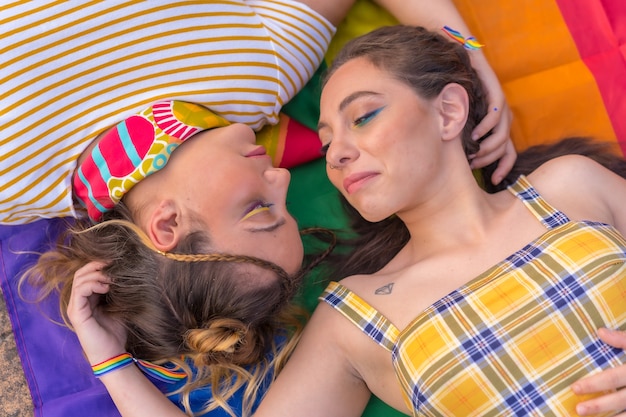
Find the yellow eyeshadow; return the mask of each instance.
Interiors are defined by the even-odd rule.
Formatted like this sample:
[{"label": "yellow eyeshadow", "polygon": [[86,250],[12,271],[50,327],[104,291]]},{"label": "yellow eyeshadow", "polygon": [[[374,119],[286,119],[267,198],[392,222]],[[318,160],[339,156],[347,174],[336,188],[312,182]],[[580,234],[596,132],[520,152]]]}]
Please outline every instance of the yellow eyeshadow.
[{"label": "yellow eyeshadow", "polygon": [[269,207],[259,207],[254,209],[245,215],[242,219],[242,221],[243,221],[261,212],[265,211],[269,211]]}]

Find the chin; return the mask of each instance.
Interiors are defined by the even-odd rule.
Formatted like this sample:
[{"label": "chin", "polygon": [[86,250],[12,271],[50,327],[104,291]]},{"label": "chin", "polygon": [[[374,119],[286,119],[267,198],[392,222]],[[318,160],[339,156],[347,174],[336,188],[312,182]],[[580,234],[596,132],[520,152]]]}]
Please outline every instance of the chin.
[{"label": "chin", "polygon": [[364,211],[358,210],[360,215],[362,217],[369,222],[374,223],[380,222],[380,221],[384,220],[390,216],[390,214],[384,213],[386,214],[374,213],[368,211]]}]

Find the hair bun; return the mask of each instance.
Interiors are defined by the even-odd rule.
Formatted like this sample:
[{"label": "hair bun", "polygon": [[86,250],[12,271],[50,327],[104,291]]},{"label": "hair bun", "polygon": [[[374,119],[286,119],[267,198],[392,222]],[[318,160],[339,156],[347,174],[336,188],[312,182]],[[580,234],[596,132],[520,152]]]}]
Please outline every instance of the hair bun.
[{"label": "hair bun", "polygon": [[221,318],[212,321],[207,327],[188,330],[185,336],[186,343],[191,351],[200,355],[213,354],[234,354],[239,346],[245,341],[247,331],[246,327],[241,321],[233,319]]}]

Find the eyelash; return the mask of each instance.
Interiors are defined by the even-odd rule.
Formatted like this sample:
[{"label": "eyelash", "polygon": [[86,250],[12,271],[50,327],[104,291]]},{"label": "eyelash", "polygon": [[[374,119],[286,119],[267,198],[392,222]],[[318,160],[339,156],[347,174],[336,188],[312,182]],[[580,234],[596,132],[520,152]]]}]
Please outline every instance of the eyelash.
[{"label": "eyelash", "polygon": [[[358,118],[353,121],[352,125],[357,127],[367,123],[377,115],[385,108],[383,106],[362,116]],[[320,155],[326,155],[330,145],[330,142],[320,147]]]},{"label": "eyelash", "polygon": [[354,126],[360,126],[367,123],[371,120],[377,115],[385,108],[381,107],[360,117],[354,120],[353,125]]},{"label": "eyelash", "polygon": [[273,206],[275,204],[263,202],[261,201],[262,202],[257,202],[253,204],[249,210],[244,216],[242,220],[245,220],[259,213],[259,212],[269,210],[269,208]]}]

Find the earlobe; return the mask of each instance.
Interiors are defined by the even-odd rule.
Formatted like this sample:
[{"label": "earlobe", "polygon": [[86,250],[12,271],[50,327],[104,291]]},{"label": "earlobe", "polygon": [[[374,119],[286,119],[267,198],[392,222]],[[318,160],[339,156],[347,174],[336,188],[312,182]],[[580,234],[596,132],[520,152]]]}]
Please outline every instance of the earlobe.
[{"label": "earlobe", "polygon": [[170,200],[168,201],[161,201],[151,214],[149,218],[149,223],[147,229],[148,236],[158,250],[166,252],[171,250],[177,246],[182,235],[182,226],[180,222],[181,217],[176,204]]},{"label": "earlobe", "polygon": [[461,85],[454,83],[450,83],[444,87],[439,96],[440,102],[440,109],[442,117],[442,138],[447,140],[460,136],[466,124],[469,111],[469,100],[467,92]]}]

